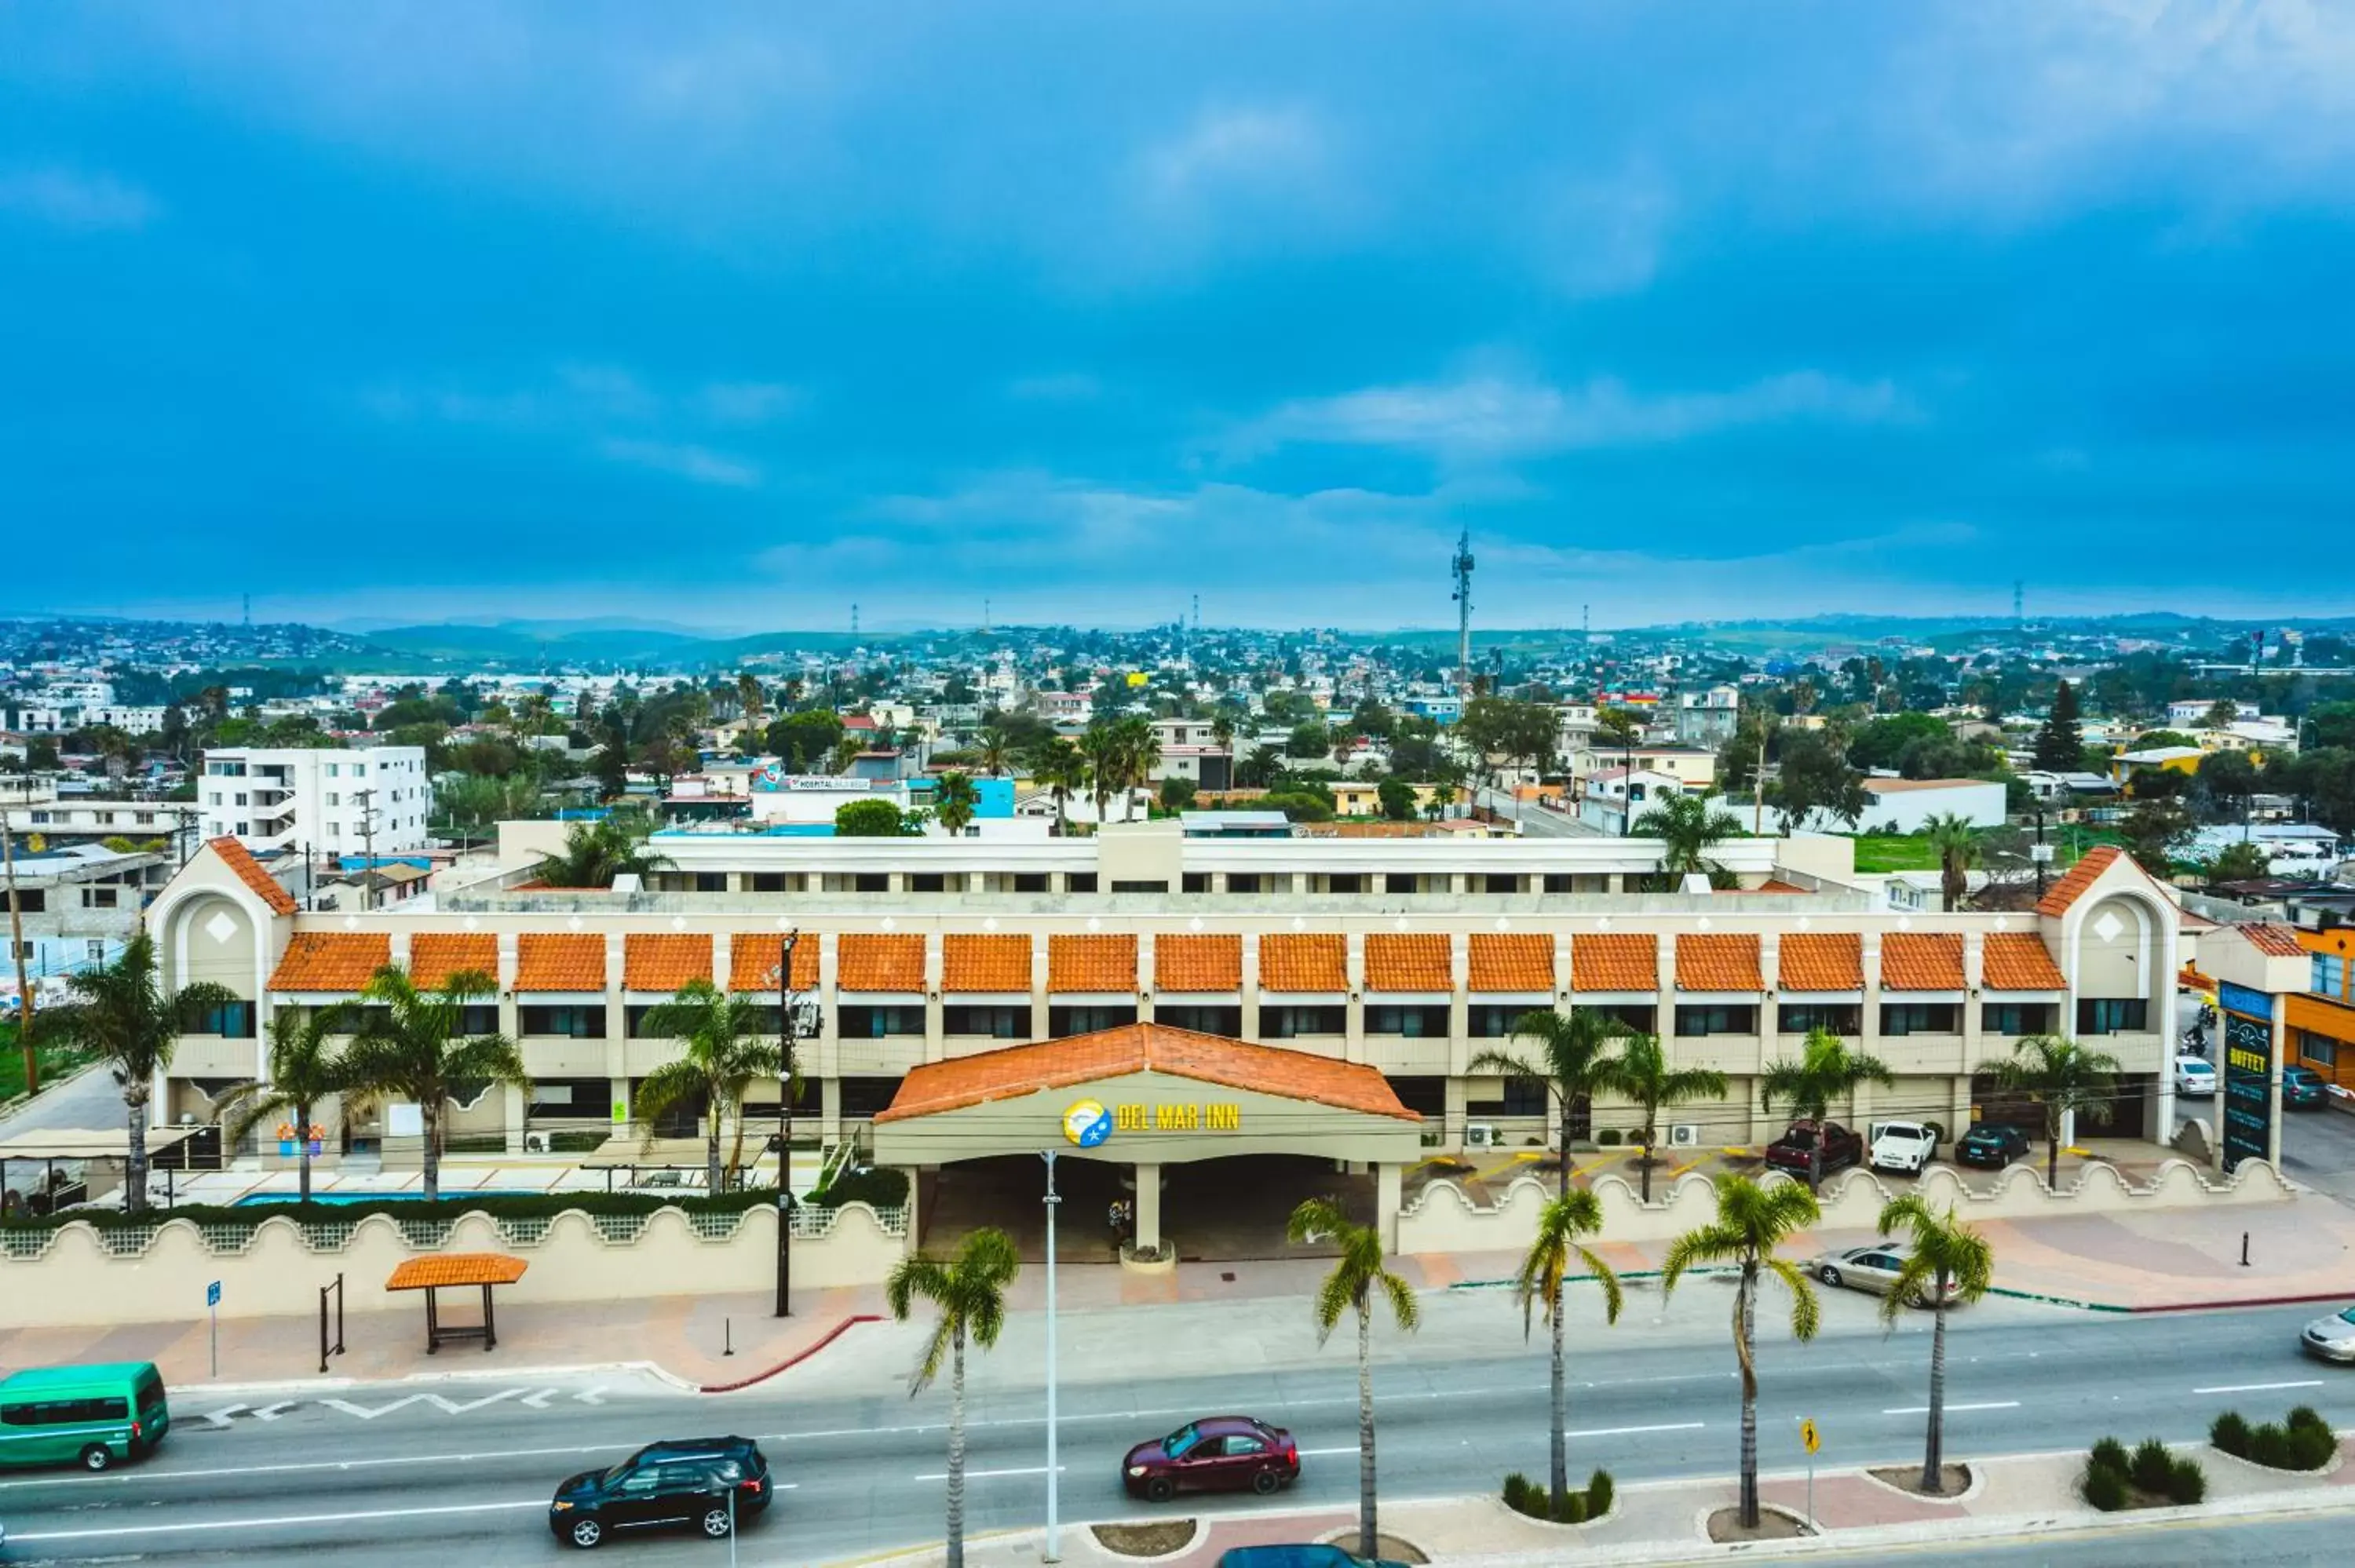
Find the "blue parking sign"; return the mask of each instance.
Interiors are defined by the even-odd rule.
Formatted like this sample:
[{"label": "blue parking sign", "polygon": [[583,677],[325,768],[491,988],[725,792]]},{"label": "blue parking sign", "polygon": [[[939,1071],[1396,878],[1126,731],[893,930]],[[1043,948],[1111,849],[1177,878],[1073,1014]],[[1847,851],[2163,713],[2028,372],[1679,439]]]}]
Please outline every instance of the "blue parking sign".
[{"label": "blue parking sign", "polygon": [[216,1281],[208,1283],[207,1294],[207,1304],[208,1308],[216,1308],[220,1303],[222,1287],[220,1282]]}]

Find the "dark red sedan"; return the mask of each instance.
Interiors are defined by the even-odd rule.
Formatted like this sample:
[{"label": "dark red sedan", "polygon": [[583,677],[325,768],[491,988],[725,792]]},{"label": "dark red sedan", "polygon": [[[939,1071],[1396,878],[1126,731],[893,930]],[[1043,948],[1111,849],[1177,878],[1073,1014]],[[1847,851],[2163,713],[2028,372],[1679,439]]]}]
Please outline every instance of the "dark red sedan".
[{"label": "dark red sedan", "polygon": [[1158,1502],[1167,1500],[1181,1490],[1250,1489],[1264,1497],[1295,1481],[1299,1474],[1298,1451],[1290,1432],[1245,1416],[1218,1416],[1195,1421],[1163,1438],[1134,1446],[1124,1460],[1123,1479],[1127,1493]]}]

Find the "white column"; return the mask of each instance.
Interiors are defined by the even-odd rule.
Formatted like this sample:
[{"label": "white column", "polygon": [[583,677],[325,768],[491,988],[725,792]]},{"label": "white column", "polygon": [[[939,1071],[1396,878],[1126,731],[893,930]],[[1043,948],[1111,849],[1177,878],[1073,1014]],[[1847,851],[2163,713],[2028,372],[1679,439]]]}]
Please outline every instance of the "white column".
[{"label": "white column", "polygon": [[1402,1167],[1395,1162],[1385,1161],[1376,1165],[1378,1232],[1385,1253],[1395,1253],[1398,1248],[1399,1221],[1401,1205],[1401,1187]]},{"label": "white column", "polygon": [[1134,1167],[1136,1185],[1135,1231],[1135,1244],[1139,1250],[1156,1249],[1160,1244],[1160,1169],[1158,1165],[1139,1163]]}]

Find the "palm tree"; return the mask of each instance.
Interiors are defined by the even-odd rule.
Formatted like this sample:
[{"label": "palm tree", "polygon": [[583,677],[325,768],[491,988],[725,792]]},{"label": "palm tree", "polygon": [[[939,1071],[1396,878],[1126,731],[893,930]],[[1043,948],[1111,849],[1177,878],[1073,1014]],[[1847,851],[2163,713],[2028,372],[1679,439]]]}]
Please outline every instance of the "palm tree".
[{"label": "palm tree", "polygon": [[133,932],[116,961],[67,976],[70,1001],[42,1011],[43,1028],[52,1041],[82,1049],[107,1065],[119,1087],[127,1111],[126,1209],[134,1213],[145,1210],[147,1180],[146,1115],[155,1079],[168,1065],[187,1015],[245,1004],[223,985],[197,981],[169,994],[159,986],[152,936],[143,928]]},{"label": "palm tree", "polygon": [[219,1097],[229,1144],[239,1143],[253,1127],[274,1114],[286,1118],[294,1128],[301,1202],[310,1202],[314,1185],[309,1130],[317,1107],[342,1088],[342,1065],[332,1045],[335,1038],[351,1033],[351,1012],[342,1004],[312,1009],[283,1005],[273,1012],[269,1023],[268,1077],[235,1086]]},{"label": "palm tree", "polygon": [[1757,1294],[1763,1273],[1774,1273],[1792,1294],[1791,1328],[1795,1340],[1812,1340],[1820,1324],[1820,1305],[1814,1287],[1799,1266],[1779,1255],[1777,1249],[1787,1237],[1821,1219],[1815,1194],[1793,1182],[1778,1181],[1764,1186],[1744,1176],[1726,1176],[1716,1186],[1716,1219],[1675,1239],[1664,1261],[1661,1278],[1664,1299],[1670,1295],[1687,1269],[1696,1265],[1732,1264],[1739,1269],[1733,1326],[1742,1387],[1740,1517],[1743,1528],[1756,1529],[1760,1517],[1757,1475],[1755,1327]]},{"label": "palm tree", "polygon": [[1056,809],[1058,836],[1068,834],[1067,807],[1075,793],[1087,786],[1087,761],[1078,747],[1068,737],[1055,736],[1049,740],[1034,759],[1033,771],[1039,781],[1047,788]]},{"label": "palm tree", "polygon": [[1100,827],[1106,821],[1110,797],[1124,787],[1126,762],[1124,745],[1112,726],[1099,724],[1086,731],[1076,745],[1085,763],[1087,788],[1095,803],[1096,821]]},{"label": "palm tree", "polygon": [[1119,721],[1115,727],[1121,763],[1121,781],[1127,793],[1124,800],[1124,822],[1132,819],[1135,801],[1134,789],[1146,783],[1160,757],[1158,739],[1147,718],[1133,715]]},{"label": "palm tree", "polygon": [[1657,838],[1664,841],[1659,869],[1673,889],[1686,874],[1697,873],[1708,875],[1714,885],[1721,884],[1731,875],[1710,852],[1725,838],[1742,836],[1744,830],[1737,818],[1721,809],[1711,809],[1710,796],[1678,793],[1661,797],[1635,821],[1631,830],[1634,835]]},{"label": "palm tree", "polygon": [[573,823],[568,830],[562,851],[541,856],[535,869],[538,880],[551,887],[572,888],[610,887],[620,874],[643,875],[672,865],[667,857],[646,847],[652,826],[635,812],[610,814],[601,821]]},{"label": "palm tree", "polygon": [[1993,1247],[1978,1230],[1955,1217],[1951,1204],[1942,1213],[1933,1211],[1918,1193],[1907,1193],[1886,1204],[1879,1217],[1879,1232],[1886,1237],[1902,1226],[1911,1231],[1911,1246],[1903,1266],[1881,1302],[1882,1320],[1892,1327],[1908,1304],[1926,1299],[1934,1314],[1923,1490],[1934,1495],[1943,1492],[1943,1414],[1945,1391],[1946,1315],[1950,1296],[1975,1304],[1992,1287]]},{"label": "palm tree", "polygon": [[731,1170],[741,1165],[742,1135],[741,1102],[746,1090],[755,1078],[784,1075],[780,1046],[758,1037],[765,1033],[760,1008],[746,996],[720,993],[710,980],[698,977],[679,988],[671,1001],[649,1009],[643,1026],[648,1037],[674,1039],[684,1046],[682,1055],[655,1069],[637,1085],[634,1110],[649,1128],[676,1107],[701,1101],[707,1113],[707,1175],[709,1192],[722,1191],[721,1128],[731,1111],[737,1112],[737,1151],[729,1163]]},{"label": "palm tree", "polygon": [[1430,813],[1434,821],[1444,818],[1455,800],[1457,792],[1455,787],[1452,782],[1442,780],[1433,786],[1431,793]]},{"label": "palm tree", "polygon": [[343,1063],[346,1104],[397,1097],[417,1104],[421,1116],[422,1197],[428,1202],[438,1201],[444,1105],[464,1086],[489,1084],[529,1087],[529,1076],[516,1044],[500,1033],[465,1036],[461,1032],[466,1007],[496,995],[496,980],[479,970],[464,970],[450,975],[438,991],[419,990],[407,971],[389,963],[378,969],[363,988],[362,1000],[373,1005],[367,1010]]},{"label": "palm tree", "polygon": [[1980,846],[1970,821],[1956,812],[1932,816],[1923,823],[1923,834],[1938,857],[1941,870],[1944,911],[1955,912],[1967,892],[1967,870],[1980,860]]},{"label": "palm tree", "polygon": [[953,770],[943,774],[936,786],[934,811],[937,820],[951,837],[962,837],[964,828],[973,821],[977,806],[977,795],[972,779],[964,772]]},{"label": "palm tree", "polygon": [[1649,1202],[1660,1110],[1700,1100],[1721,1098],[1727,1092],[1727,1078],[1722,1073],[1702,1068],[1677,1069],[1670,1066],[1660,1041],[1656,1035],[1636,1033],[1625,1035],[1608,1086],[1643,1110],[1641,1176],[1643,1202]]},{"label": "palm tree", "polygon": [[994,723],[986,723],[979,732],[978,753],[983,771],[991,778],[1001,777],[1008,770],[1011,755],[1011,746],[1004,728]]},{"label": "palm tree", "polygon": [[1893,1088],[1895,1075],[1882,1060],[1859,1051],[1850,1051],[1838,1037],[1818,1027],[1807,1034],[1799,1061],[1784,1060],[1769,1065],[1759,1080],[1763,1110],[1771,1112],[1777,1100],[1785,1101],[1793,1120],[1808,1119],[1817,1124],[1817,1133],[1810,1150],[1809,1190],[1820,1186],[1822,1147],[1821,1127],[1834,1100],[1851,1096],[1865,1082]]},{"label": "palm tree", "polygon": [[1327,1235],[1338,1243],[1341,1252],[1315,1300],[1320,1346],[1347,1312],[1355,1312],[1358,1334],[1360,1478],[1359,1555],[1370,1560],[1377,1554],[1376,1449],[1370,1362],[1370,1335],[1375,1296],[1386,1298],[1393,1319],[1401,1330],[1412,1331],[1419,1326],[1419,1307],[1407,1282],[1385,1267],[1383,1245],[1378,1227],[1353,1224],[1332,1200],[1312,1197],[1295,1208],[1287,1226],[1287,1237],[1295,1244]]},{"label": "palm tree", "polygon": [[2115,1075],[2122,1069],[2118,1059],[2056,1034],[2026,1036],[2016,1043],[2012,1057],[1984,1064],[1981,1070],[1993,1072],[2001,1086],[2028,1095],[2042,1107],[2048,1151],[2047,1190],[2057,1190],[2057,1159],[2064,1120],[2076,1112],[2098,1126],[2110,1120],[2115,1103]]},{"label": "palm tree", "polygon": [[749,671],[739,674],[735,688],[738,705],[749,732],[756,732],[762,729],[767,705],[766,694],[758,677]]},{"label": "palm tree", "polygon": [[1486,1049],[1469,1058],[1470,1070],[1545,1081],[1557,1108],[1561,1170],[1558,1193],[1569,1193],[1573,1118],[1599,1093],[1617,1088],[1616,1062],[1609,1053],[1629,1034],[1625,1026],[1597,1012],[1575,1007],[1566,1014],[1549,1010],[1533,1010],[1516,1020],[1511,1039],[1535,1043],[1536,1055]]},{"label": "palm tree", "polygon": [[946,1568],[962,1568],[964,1554],[965,1348],[969,1339],[982,1350],[995,1346],[1004,1325],[1007,1289],[1020,1270],[1014,1245],[1003,1230],[985,1226],[967,1235],[954,1261],[945,1262],[918,1254],[902,1258],[887,1281],[887,1299],[895,1319],[905,1321],[918,1298],[932,1303],[941,1313],[925,1356],[911,1386],[911,1397],[936,1377],[945,1354],[952,1361],[947,1489]]},{"label": "palm tree", "polygon": [[1567,1387],[1564,1355],[1563,1283],[1573,1255],[1598,1279],[1604,1292],[1607,1322],[1615,1323],[1625,1301],[1619,1280],[1609,1266],[1576,1238],[1599,1232],[1602,1223],[1601,1202],[1591,1190],[1582,1189],[1550,1199],[1539,1215],[1537,1234],[1516,1280],[1516,1297],[1523,1310],[1527,1337],[1533,1306],[1541,1308],[1550,1327],[1550,1485],[1554,1516],[1563,1515],[1569,1487],[1567,1452]]}]

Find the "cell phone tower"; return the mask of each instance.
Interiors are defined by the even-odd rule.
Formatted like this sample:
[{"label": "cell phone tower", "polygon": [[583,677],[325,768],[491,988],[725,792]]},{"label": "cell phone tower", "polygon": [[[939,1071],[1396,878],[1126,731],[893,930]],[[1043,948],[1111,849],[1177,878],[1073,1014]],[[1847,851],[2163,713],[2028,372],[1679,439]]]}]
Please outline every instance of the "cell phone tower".
[{"label": "cell phone tower", "polygon": [[1457,673],[1460,691],[1468,692],[1472,682],[1470,646],[1471,582],[1476,561],[1469,549],[1468,527],[1460,533],[1457,548],[1450,565],[1455,588],[1452,597],[1457,605],[1459,624]]}]

